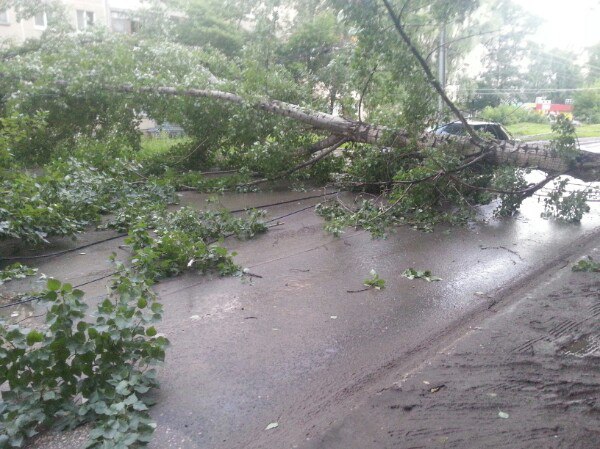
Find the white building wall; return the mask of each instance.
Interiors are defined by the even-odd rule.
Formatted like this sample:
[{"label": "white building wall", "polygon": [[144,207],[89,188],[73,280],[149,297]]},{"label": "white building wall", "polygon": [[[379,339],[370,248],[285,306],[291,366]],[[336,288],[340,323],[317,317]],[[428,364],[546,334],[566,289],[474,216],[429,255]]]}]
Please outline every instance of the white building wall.
[{"label": "white building wall", "polygon": [[[141,7],[141,3],[137,0],[61,0],[66,7],[66,15],[70,25],[76,30],[82,26],[81,15],[88,17],[89,13],[93,14],[94,20],[94,25],[103,26],[111,28],[110,18],[111,10],[120,11],[129,11],[137,9]],[[17,21],[15,12],[12,10],[7,10],[7,16],[8,20],[4,23],[0,20],[0,41],[8,41],[14,43],[20,43],[29,38],[39,38],[45,29],[45,26],[37,26],[34,18],[21,21]],[[80,18],[78,22],[78,11],[81,11]]]}]

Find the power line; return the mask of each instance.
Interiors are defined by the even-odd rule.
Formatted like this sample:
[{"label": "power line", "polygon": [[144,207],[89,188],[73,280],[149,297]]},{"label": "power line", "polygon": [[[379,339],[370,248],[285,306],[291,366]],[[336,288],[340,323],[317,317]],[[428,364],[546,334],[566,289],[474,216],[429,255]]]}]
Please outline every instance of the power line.
[{"label": "power line", "polygon": [[[532,93],[541,92],[539,93],[548,92],[563,92],[586,91],[600,91],[600,87],[584,87],[582,88],[542,88],[538,89],[534,88],[478,88],[473,90],[473,92],[482,93],[493,93],[497,92],[512,93]],[[460,87],[459,85],[458,90],[469,90],[468,87]]]}]

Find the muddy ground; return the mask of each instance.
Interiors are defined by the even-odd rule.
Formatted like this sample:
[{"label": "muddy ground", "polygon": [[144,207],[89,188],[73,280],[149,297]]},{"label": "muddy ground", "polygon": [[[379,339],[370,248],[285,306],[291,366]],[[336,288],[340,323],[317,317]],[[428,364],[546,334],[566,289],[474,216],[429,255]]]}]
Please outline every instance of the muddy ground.
[{"label": "muddy ground", "polygon": [[[600,275],[596,273],[572,273],[570,265],[556,270],[551,270],[516,291],[500,305],[493,305],[479,322],[474,321],[464,328],[464,333],[446,345],[440,345],[438,352],[411,371],[398,370],[395,382],[373,392],[343,417],[335,417],[322,432],[310,432],[301,447],[320,448],[453,448],[592,449],[600,447]],[[600,257],[599,247],[592,245],[586,249],[587,253]]]},{"label": "muddy ground", "polygon": [[[588,447],[598,427],[598,357],[595,349],[584,355],[569,354],[594,345],[598,336],[598,275],[570,275],[570,266],[577,258],[594,250],[600,231],[598,203],[579,226],[565,225],[540,219],[541,204],[533,197],[515,220],[494,220],[486,208],[486,220],[465,228],[440,228],[430,235],[405,227],[389,235],[388,240],[374,240],[364,231],[350,229],[339,239],[325,233],[311,206],[322,200],[323,190],[303,192],[269,192],[220,196],[220,204],[206,203],[206,196],[186,193],[181,203],[201,208],[221,206],[230,209],[287,202],[266,208],[278,224],[263,236],[242,243],[231,239],[226,244],[239,253],[235,260],[261,278],[221,278],[191,274],[159,283],[157,290],[166,310],[160,329],[171,342],[152,414],[159,424],[151,448],[399,447],[515,447]],[[34,261],[43,273],[79,285],[88,293],[89,302],[101,300],[111,268],[108,258],[112,251],[125,260],[129,254],[119,238],[53,258]],[[72,434],[45,435],[30,444],[30,448],[79,448],[86,428]],[[373,268],[386,280],[386,289],[354,293]],[[430,270],[444,280],[431,283],[403,278],[400,273],[410,267]],[[48,252],[107,238],[111,234],[90,232],[78,242],[58,241]],[[23,317],[40,311],[28,305],[15,310]],[[11,287],[25,289],[28,283],[20,282]]]}]

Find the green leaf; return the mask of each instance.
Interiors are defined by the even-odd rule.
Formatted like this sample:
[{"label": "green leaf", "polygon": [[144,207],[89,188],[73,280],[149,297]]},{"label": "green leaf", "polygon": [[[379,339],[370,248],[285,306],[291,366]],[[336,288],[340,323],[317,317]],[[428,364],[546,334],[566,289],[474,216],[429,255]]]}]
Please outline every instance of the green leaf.
[{"label": "green leaf", "polygon": [[416,270],[413,268],[407,268],[402,274],[402,276],[412,280],[415,279],[422,279],[428,282],[441,281],[442,279],[436,276],[432,275],[431,271],[427,270]]},{"label": "green leaf", "polygon": [[138,400],[137,396],[133,393],[124,400],[125,405],[129,406],[134,404],[139,401]]},{"label": "green leaf", "polygon": [[47,286],[48,290],[53,291],[57,291],[60,289],[61,285],[60,281],[56,280],[57,279],[50,278],[47,282]]},{"label": "green leaf", "polygon": [[125,396],[130,394],[130,390],[128,389],[129,385],[129,383],[125,380],[121,380],[117,385],[115,389],[116,393],[120,395]]},{"label": "green leaf", "polygon": [[144,411],[148,410],[148,407],[141,401],[139,401],[133,404],[133,409],[137,411]]},{"label": "green leaf", "polygon": [[29,346],[31,346],[37,343],[42,342],[44,338],[44,334],[40,332],[35,330],[31,330],[27,335],[27,339],[26,339],[28,347]]},{"label": "green leaf", "polygon": [[55,391],[48,391],[43,394],[43,400],[47,401],[56,399],[57,396]]},{"label": "green leaf", "polygon": [[150,337],[152,337],[156,335],[157,333],[156,329],[152,326],[146,330],[146,335]]}]

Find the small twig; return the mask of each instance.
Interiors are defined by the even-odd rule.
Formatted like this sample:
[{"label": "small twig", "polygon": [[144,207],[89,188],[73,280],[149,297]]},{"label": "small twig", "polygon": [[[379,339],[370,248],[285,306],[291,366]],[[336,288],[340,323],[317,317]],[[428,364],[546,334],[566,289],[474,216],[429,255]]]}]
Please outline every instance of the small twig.
[{"label": "small twig", "polygon": [[16,322],[15,324],[19,324],[26,320],[33,318],[38,318],[46,315],[45,314],[44,312],[43,314],[35,315],[31,315],[24,318]]},{"label": "small twig", "polygon": [[530,196],[538,190],[544,187],[547,183],[551,181],[561,175],[550,175],[543,180],[538,183],[529,185],[527,188],[519,190],[505,190],[479,186],[472,185],[454,176],[450,176],[450,179],[457,182],[462,185],[470,189],[483,191],[487,191],[493,193],[511,195],[523,195]]},{"label": "small twig", "polygon": [[358,293],[370,290],[373,288],[371,287],[367,287],[362,289],[356,290],[347,290],[347,293]]},{"label": "small twig", "polygon": [[413,185],[411,183],[406,189],[390,206],[381,212],[373,218],[373,222],[374,221],[391,211],[396,205],[400,203],[401,200],[403,200]]},{"label": "small twig", "polygon": [[517,256],[521,261],[525,261],[524,260],[519,253],[504,246],[496,246],[490,247],[480,246],[480,249],[483,250],[494,249],[499,250],[501,249],[506,251]]}]

